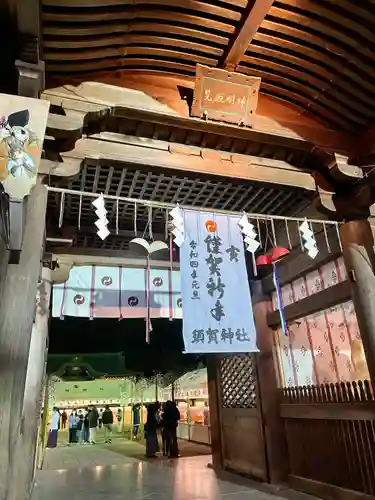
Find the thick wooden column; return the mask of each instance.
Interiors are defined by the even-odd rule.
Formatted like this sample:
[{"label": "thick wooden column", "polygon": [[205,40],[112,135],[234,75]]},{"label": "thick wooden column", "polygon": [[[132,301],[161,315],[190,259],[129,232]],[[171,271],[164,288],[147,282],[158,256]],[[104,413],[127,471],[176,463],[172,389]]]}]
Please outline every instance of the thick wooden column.
[{"label": "thick wooden column", "polygon": [[359,326],[373,389],[375,386],[375,263],[374,240],[370,224],[367,220],[355,220],[344,223],[340,228],[340,234],[343,251],[343,255],[351,287],[352,297]]},{"label": "thick wooden column", "polygon": [[211,444],[212,448],[212,468],[219,469],[223,467],[222,454],[221,429],[220,414],[219,395],[218,391],[219,387],[217,363],[217,357],[213,355],[209,355],[207,358],[208,393],[209,397],[210,419]]},{"label": "thick wooden column", "polygon": [[3,290],[4,290],[4,286],[7,268],[9,260],[9,250],[7,249],[5,244],[2,238],[0,236],[0,302],[1,302]]},{"label": "thick wooden column", "polygon": [[264,430],[264,436],[267,458],[269,479],[271,483],[280,483],[285,481],[288,473],[288,459],[287,446],[284,426],[279,413],[280,395],[280,389],[278,369],[276,354],[274,349],[273,334],[267,323],[267,313],[271,311],[271,302],[268,296],[263,293],[261,281],[253,281],[251,285],[253,309],[254,316],[257,335],[257,345],[260,351],[257,357],[259,389]]},{"label": "thick wooden column", "polygon": [[[30,462],[35,463],[42,408],[42,393],[46,364],[47,346],[49,315],[49,305],[51,293],[51,269],[47,267],[42,267],[42,275],[37,295],[37,303],[35,321],[32,330],[25,387],[22,418],[24,422],[23,434],[23,438],[19,445],[19,449],[16,453],[21,457],[29,457]],[[35,466],[30,470],[21,469],[17,475],[16,482],[12,487],[13,492],[21,491],[19,495],[13,495],[14,499],[20,497],[22,492],[26,491],[33,482],[34,478]]]},{"label": "thick wooden column", "polygon": [[38,182],[34,187],[27,201],[27,205],[25,221],[24,242],[19,264],[8,264],[0,307],[0,460],[0,500],[27,500],[29,491],[12,491],[12,487],[17,481],[17,476],[22,472],[32,469],[33,464],[29,457],[19,456],[20,444],[24,438],[25,418],[22,414],[31,335],[36,309],[36,296],[41,270],[41,259],[43,250],[47,196],[47,189]]}]

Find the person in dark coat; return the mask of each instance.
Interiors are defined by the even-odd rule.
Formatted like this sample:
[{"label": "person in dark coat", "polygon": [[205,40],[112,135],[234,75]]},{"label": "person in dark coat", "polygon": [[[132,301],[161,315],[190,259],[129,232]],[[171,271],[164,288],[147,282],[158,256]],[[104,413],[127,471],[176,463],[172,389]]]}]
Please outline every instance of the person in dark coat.
[{"label": "person in dark coat", "polygon": [[83,428],[82,441],[85,443],[89,443],[89,420],[88,418],[89,414],[89,410],[90,409],[86,408],[83,421]]},{"label": "person in dark coat", "polygon": [[105,436],[104,434],[105,439],[105,443],[111,443],[112,441],[112,432],[113,418],[113,414],[109,406],[110,405],[106,405],[104,412],[102,414],[102,423],[104,428]]},{"label": "person in dark coat", "polygon": [[84,417],[81,410],[78,412],[77,431],[77,442],[79,442],[80,443],[82,439],[82,433]]},{"label": "person in dark coat", "polygon": [[133,407],[133,439],[137,439],[140,425],[140,417],[141,405],[139,404],[135,404]]},{"label": "person in dark coat", "polygon": [[162,415],[162,422],[164,441],[164,446],[163,453],[168,456],[172,458],[177,458],[179,454],[177,435],[177,431],[178,423],[180,419],[180,413],[175,402],[171,401],[167,401],[165,404],[164,411]]},{"label": "person in dark coat", "polygon": [[160,406],[156,403],[150,404],[147,408],[147,418],[145,426],[146,452],[146,457],[151,458],[155,458],[158,451],[159,453],[159,446],[157,434],[157,430],[159,426],[157,419],[157,415]]},{"label": "person in dark coat", "polygon": [[77,427],[79,419],[79,418],[76,411],[74,410],[70,413],[69,420],[69,442],[70,444],[79,442],[78,441],[77,436]]},{"label": "person in dark coat", "polygon": [[66,409],[64,409],[61,415],[61,419],[62,429],[66,429],[66,426],[68,418],[67,414],[65,410]]},{"label": "person in dark coat", "polygon": [[97,408],[93,405],[91,405],[88,417],[89,425],[89,442],[92,444],[96,444],[96,433],[98,424],[98,420],[99,416]]}]

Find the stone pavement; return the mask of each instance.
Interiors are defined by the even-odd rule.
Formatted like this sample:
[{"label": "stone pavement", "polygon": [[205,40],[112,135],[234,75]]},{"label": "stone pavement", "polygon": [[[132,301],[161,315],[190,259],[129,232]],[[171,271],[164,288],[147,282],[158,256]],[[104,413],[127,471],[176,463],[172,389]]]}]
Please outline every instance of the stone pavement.
[{"label": "stone pavement", "polygon": [[206,456],[183,458],[172,460],[160,458],[152,460],[134,458],[144,449],[142,445],[123,440],[124,451],[120,454],[111,450],[109,445],[83,445],[61,446],[54,450],[47,450],[43,471],[38,471],[32,500],[77,500],[89,498],[91,500],[198,500],[282,500],[280,497],[252,488],[247,485],[236,484],[218,479],[213,471],[207,467],[210,457]]}]

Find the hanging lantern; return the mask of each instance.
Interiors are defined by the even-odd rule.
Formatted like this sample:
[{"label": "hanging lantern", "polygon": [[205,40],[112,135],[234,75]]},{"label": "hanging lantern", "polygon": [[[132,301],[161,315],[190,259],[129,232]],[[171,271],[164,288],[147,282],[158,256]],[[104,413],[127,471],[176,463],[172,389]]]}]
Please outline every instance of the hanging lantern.
[{"label": "hanging lantern", "polygon": [[272,261],[271,260],[271,256],[269,255],[261,255],[256,258],[256,265],[259,266],[264,266],[271,265]]},{"label": "hanging lantern", "polygon": [[271,255],[271,262],[274,263],[278,262],[287,255],[289,254],[289,250],[287,248],[277,247],[273,249]]}]

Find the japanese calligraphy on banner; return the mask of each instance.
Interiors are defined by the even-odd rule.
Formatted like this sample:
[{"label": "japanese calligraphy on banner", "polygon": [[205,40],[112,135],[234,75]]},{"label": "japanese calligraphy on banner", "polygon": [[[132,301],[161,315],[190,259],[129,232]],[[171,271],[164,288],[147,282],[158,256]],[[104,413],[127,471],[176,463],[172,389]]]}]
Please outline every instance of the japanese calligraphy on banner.
[{"label": "japanese calligraphy on banner", "polygon": [[[53,298],[52,313],[53,317],[70,316],[92,318],[146,318],[147,313],[146,300],[146,270],[141,268],[106,267],[102,266],[83,266],[73,268],[67,282],[53,286]],[[167,269],[151,269],[150,290],[150,312],[151,318],[167,318],[174,319],[182,317],[182,305],[180,287],[180,272]]]},{"label": "japanese calligraphy on banner", "polygon": [[243,237],[238,224],[240,217],[183,210],[185,239],[180,251],[181,288],[183,308],[183,334],[186,353],[226,353],[257,352],[255,328],[244,253]]}]

